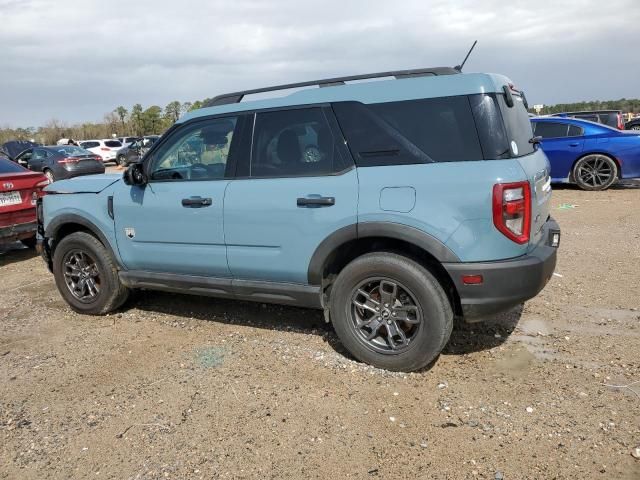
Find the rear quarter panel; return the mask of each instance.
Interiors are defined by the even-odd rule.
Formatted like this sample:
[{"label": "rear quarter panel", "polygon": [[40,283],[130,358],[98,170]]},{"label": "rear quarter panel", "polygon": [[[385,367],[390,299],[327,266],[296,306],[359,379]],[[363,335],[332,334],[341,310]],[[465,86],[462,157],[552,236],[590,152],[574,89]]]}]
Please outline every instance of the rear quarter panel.
[{"label": "rear quarter panel", "polygon": [[[518,245],[505,237],[493,226],[492,207],[492,192],[494,183],[522,181],[528,178],[516,159],[502,160],[435,163],[429,164],[396,166],[358,167],[359,193],[358,222],[393,222],[417,228],[433,236],[452,250],[463,262],[476,261],[488,261],[516,257],[526,253],[527,245]],[[415,190],[415,203],[411,206],[410,197],[411,189]],[[389,189],[400,188],[399,195],[392,193],[389,198]]]}]

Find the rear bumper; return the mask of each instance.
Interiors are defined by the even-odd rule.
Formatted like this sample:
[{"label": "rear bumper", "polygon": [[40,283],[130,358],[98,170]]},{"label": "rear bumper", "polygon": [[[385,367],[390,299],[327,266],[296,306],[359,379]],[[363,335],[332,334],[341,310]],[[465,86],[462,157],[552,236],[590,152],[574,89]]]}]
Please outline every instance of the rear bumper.
[{"label": "rear bumper", "polygon": [[[550,218],[544,226],[545,232],[543,236],[544,240],[532,251],[526,255],[513,259],[501,261],[470,263],[447,263],[443,265],[451,277],[456,287],[460,300],[464,319],[471,322],[480,321],[497,313],[508,310],[523,302],[536,296],[546,285],[553,273],[556,265],[557,247],[551,246],[552,233],[560,233],[560,229],[556,221]],[[464,275],[482,275],[483,280],[481,284],[465,285],[462,279]]]},{"label": "rear bumper", "polygon": [[35,235],[37,227],[37,222],[31,222],[18,224],[2,227],[0,227],[0,242],[9,242],[22,239],[31,237]]}]

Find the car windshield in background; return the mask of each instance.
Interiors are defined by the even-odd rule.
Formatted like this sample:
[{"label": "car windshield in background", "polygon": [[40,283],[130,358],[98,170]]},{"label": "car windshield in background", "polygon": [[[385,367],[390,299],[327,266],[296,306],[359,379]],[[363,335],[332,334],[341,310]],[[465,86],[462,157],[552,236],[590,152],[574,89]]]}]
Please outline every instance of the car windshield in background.
[{"label": "car windshield in background", "polygon": [[26,170],[19,165],[7,159],[0,158],[0,174],[24,172]]},{"label": "car windshield in background", "polygon": [[118,148],[122,147],[122,143],[116,140],[108,140],[104,142],[104,143],[106,147],[114,148]]}]

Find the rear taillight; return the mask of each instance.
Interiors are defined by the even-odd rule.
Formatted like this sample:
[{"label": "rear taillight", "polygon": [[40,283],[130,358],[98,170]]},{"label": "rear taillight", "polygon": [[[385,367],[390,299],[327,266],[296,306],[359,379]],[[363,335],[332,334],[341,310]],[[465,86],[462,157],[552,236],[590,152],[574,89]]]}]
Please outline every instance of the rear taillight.
[{"label": "rear taillight", "polygon": [[110,151],[110,148],[105,147],[101,147],[100,150],[103,151]]},{"label": "rear taillight", "polygon": [[624,130],[624,124],[623,119],[621,114],[617,114],[617,128],[621,130]]},{"label": "rear taillight", "polygon": [[531,215],[531,195],[529,181],[520,182],[494,185],[493,190],[493,218],[494,224],[498,230],[511,240],[519,244],[523,244],[528,242],[530,237]]},{"label": "rear taillight", "polygon": [[58,160],[58,163],[63,164],[79,163],[80,159],[75,157],[69,157],[65,158]]}]

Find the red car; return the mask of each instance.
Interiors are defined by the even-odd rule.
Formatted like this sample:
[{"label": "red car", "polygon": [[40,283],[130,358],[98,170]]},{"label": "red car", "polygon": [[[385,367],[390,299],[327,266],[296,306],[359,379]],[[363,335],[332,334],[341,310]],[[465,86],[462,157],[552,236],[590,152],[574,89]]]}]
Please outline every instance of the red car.
[{"label": "red car", "polygon": [[42,190],[50,181],[41,173],[31,171],[5,158],[0,157],[0,244],[9,243],[19,240],[28,247],[34,248],[36,244],[35,234],[37,225],[36,220],[36,201],[42,194]]}]

